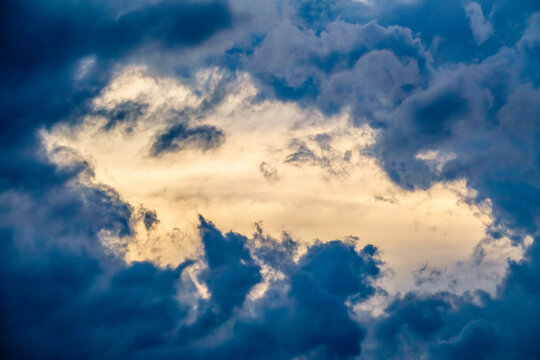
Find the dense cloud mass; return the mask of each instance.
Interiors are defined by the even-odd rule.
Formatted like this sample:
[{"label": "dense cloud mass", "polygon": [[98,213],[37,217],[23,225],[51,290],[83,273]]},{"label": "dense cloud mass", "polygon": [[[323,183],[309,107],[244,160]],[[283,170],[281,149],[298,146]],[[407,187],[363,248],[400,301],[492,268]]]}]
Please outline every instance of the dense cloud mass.
[{"label": "dense cloud mass", "polygon": [[[214,359],[258,358],[263,359],[540,359],[540,345],[534,335],[540,332],[540,46],[540,3],[533,0],[485,0],[474,2],[455,0],[314,1],[201,1],[71,2],[28,0],[0,4],[1,29],[0,92],[0,298],[2,359],[157,359],[161,358]],[[156,212],[127,203],[112,187],[95,183],[93,164],[65,147],[54,151],[71,159],[68,167],[55,167],[45,155],[37,133],[60,122],[75,123],[83,114],[106,117],[103,133],[120,126],[133,127],[146,110],[146,103],[124,102],[97,112],[90,102],[126,66],[145,66],[152,72],[175,76],[190,84],[198,68],[218,68],[227,75],[211,89],[196,89],[210,94],[190,115],[172,115],[168,128],[148,145],[148,157],[161,157],[189,149],[208,153],[228,142],[228,130],[196,122],[201,113],[209,112],[225,98],[225,84],[242,72],[251,75],[258,91],[253,106],[267,98],[290,103],[328,115],[350,113],[350,127],[368,125],[379,132],[369,151],[391,180],[408,192],[463,178],[473,192],[462,201],[490,205],[494,220],[486,235],[490,242],[509,236],[515,246],[529,246],[521,261],[509,261],[507,272],[495,294],[479,291],[388,294],[378,282],[387,275],[379,249],[353,237],[303,247],[297,239],[285,233],[282,239],[273,239],[260,228],[251,236],[221,231],[207,218],[199,218],[200,253],[176,266],[163,267],[148,261],[127,263],[122,256],[138,224],[148,231],[161,220]],[[292,142],[286,162],[299,166],[310,163],[336,173],[328,145],[331,133],[314,138],[323,156],[298,139]],[[265,178],[279,184],[279,173],[261,158],[259,170]],[[386,298],[381,314],[361,310],[379,297]]]}]

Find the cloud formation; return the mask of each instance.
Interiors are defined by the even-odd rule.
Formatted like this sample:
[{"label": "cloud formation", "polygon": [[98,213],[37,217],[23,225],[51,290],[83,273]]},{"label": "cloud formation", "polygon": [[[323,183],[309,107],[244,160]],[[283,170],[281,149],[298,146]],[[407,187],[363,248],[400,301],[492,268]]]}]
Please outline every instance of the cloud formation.
[{"label": "cloud formation", "polygon": [[[0,126],[0,247],[1,353],[8,358],[270,358],[330,358],[527,359],[540,357],[540,348],[533,335],[540,331],[539,245],[540,219],[540,89],[540,4],[531,0],[463,2],[459,1],[324,1],[298,0],[257,3],[242,0],[191,2],[160,1],[110,4],[103,2],[52,3],[38,0],[1,4],[1,14],[0,107],[3,120]],[[130,137],[148,109],[143,101],[121,102],[100,112],[90,100],[106,94],[106,86],[124,66],[144,64],[151,72],[180,77],[193,89],[193,122],[171,122],[150,146],[150,154],[164,156],[186,149],[210,150],[225,146],[234,129],[196,123],[201,114],[212,114],[226,99],[226,88],[245,72],[254,80],[255,92],[251,106],[277,100],[330,117],[347,114],[351,131],[367,125],[378,132],[368,152],[394,184],[412,193],[463,180],[470,191],[461,200],[476,206],[489,206],[493,219],[485,235],[487,244],[506,238],[526,250],[521,260],[512,260],[494,295],[480,290],[457,293],[450,291],[421,292],[414,288],[403,294],[389,294],[377,283],[386,276],[378,249],[351,238],[303,246],[286,233],[280,241],[257,231],[251,238],[234,232],[224,233],[202,216],[197,225],[202,249],[177,266],[162,267],[150,261],[128,262],[122,257],[140,226],[149,231],[161,220],[155,212],[127,202],[113,187],[99,182],[91,160],[61,145],[45,155],[38,134],[60,123],[74,125],[87,115],[101,118],[101,132],[133,128]],[[321,133],[293,143],[291,155],[283,162],[324,166],[335,159],[329,144],[335,134]],[[211,75],[200,89],[195,75],[201,68],[217,68],[230,75],[219,83]],[[360,310],[379,296],[386,299],[380,316]],[[274,171],[257,159],[263,176],[274,178]],[[437,165],[424,154],[439,154]],[[316,143],[323,156],[318,155],[308,141]],[[482,259],[483,242],[474,256]],[[70,159],[60,165],[55,159]],[[428,278],[442,275],[432,271]]]},{"label": "cloud formation", "polygon": [[[20,243],[25,224],[12,221],[12,231],[2,231],[2,302],[3,326],[2,353],[10,358],[149,358],[168,358],[173,355],[194,358],[251,356],[274,357],[292,357],[307,353],[343,358],[359,353],[364,330],[349,314],[344,300],[362,301],[375,293],[373,282],[380,274],[377,250],[370,245],[357,252],[352,243],[337,241],[313,246],[297,262],[293,260],[297,243],[289,238],[283,243],[259,234],[254,235],[261,244],[255,248],[249,248],[249,238],[232,232],[224,234],[201,216],[199,228],[205,252],[200,259],[187,261],[174,268],[160,268],[148,262],[126,263],[105,251],[104,246],[97,240],[95,232],[105,230],[124,232],[124,222],[129,222],[130,209],[112,194],[101,191],[82,194],[78,191],[65,192],[63,201],[56,205],[57,212],[76,207],[85,213],[66,224],[61,218],[42,212],[36,199],[21,199],[16,194],[4,195],[3,201],[25,202],[11,218],[16,220],[23,216],[33,216],[35,225],[41,227],[41,237],[30,233],[25,244]],[[242,307],[254,286],[262,281],[261,266],[270,267],[284,275],[280,278],[269,282],[263,295]],[[121,208],[128,210],[114,221],[107,215],[107,223],[89,223],[89,217],[104,218],[104,212],[118,212]],[[192,279],[186,271],[196,261],[204,264],[202,270]],[[306,332],[304,326],[319,311],[326,315]],[[209,294],[206,298],[200,298],[195,282],[204,284]],[[334,282],[335,272],[340,272],[340,282]],[[194,320],[189,318],[192,311],[197,313]]]}]

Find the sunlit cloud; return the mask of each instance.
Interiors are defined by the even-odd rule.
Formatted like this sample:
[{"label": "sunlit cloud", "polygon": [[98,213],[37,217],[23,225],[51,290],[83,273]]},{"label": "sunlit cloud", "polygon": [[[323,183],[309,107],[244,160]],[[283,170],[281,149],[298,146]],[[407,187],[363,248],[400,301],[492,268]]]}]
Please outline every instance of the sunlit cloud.
[{"label": "sunlit cloud", "polygon": [[[204,107],[225,74],[214,68],[198,73],[195,87],[184,85],[176,79],[154,76],[143,68],[128,68],[119,73],[93,102],[95,114],[87,115],[76,125],[60,124],[41,134],[51,160],[61,167],[70,164],[72,153],[89,162],[95,173],[94,182],[112,187],[134,208],[155,210],[157,221],[149,226],[140,220],[135,227],[137,233],[121,248],[111,234],[103,233],[101,238],[111,247],[117,244],[128,261],[149,259],[163,265],[174,265],[201,252],[197,228],[199,213],[212,219],[219,227],[249,234],[257,222],[271,237],[280,238],[283,231],[306,244],[355,236],[359,244],[372,243],[383,249],[385,261],[396,275],[389,280],[389,289],[404,290],[413,286],[415,270],[428,263],[432,266],[451,266],[472,256],[474,248],[492,222],[489,205],[479,206],[464,201],[471,193],[464,180],[438,184],[429,190],[405,191],[391,182],[370,152],[378,133],[366,125],[351,128],[347,113],[328,117],[315,110],[302,109],[294,104],[268,100],[256,102],[256,91],[249,76],[241,73],[237,80],[226,87],[227,95],[220,104]],[[171,140],[180,142],[168,151],[156,154],[152,150],[158,140],[179,124],[185,129],[215,129],[224,135],[214,147],[200,142],[213,140],[203,130],[171,134]],[[439,169],[454,155],[428,152],[417,156]],[[505,255],[496,260],[495,272],[504,272]],[[457,286],[478,286],[472,278]],[[494,289],[496,279],[483,283],[487,288]],[[54,150],[71,149],[68,153]]]}]

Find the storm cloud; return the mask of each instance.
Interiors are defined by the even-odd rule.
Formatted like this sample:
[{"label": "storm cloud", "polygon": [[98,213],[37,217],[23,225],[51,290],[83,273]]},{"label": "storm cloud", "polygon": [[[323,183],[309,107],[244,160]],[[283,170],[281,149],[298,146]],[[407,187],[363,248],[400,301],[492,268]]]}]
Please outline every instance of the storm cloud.
[{"label": "storm cloud", "polygon": [[[179,358],[344,359],[528,359],[540,357],[540,346],[533,335],[540,332],[540,65],[540,4],[532,0],[506,1],[301,1],[161,1],[126,3],[36,1],[9,2],[1,5],[0,112],[0,304],[3,357],[13,359],[50,359],[95,358],[114,359]],[[264,100],[293,103],[303,109],[316,109],[326,116],[348,113],[351,129],[366,125],[378,132],[368,152],[395,184],[411,192],[462,179],[473,192],[462,201],[480,206],[488,203],[494,221],[485,234],[493,242],[505,237],[526,250],[521,260],[508,260],[507,272],[493,295],[479,289],[463,293],[410,291],[391,295],[379,284],[386,276],[383,250],[353,237],[306,245],[286,233],[279,240],[264,234],[260,227],[253,235],[225,232],[202,215],[198,221],[201,252],[175,266],[161,266],[150,261],[128,262],[122,257],[139,224],[150,233],[160,214],[125,201],[113,187],[97,183],[92,162],[64,148],[55,149],[73,160],[65,167],[54,166],[45,155],[37,133],[59,123],[74,123],[84,116],[104,116],[104,132],[136,124],[148,108],[144,102],[125,102],[97,115],[91,102],[122,67],[143,65],[158,74],[163,63],[197,92],[212,93],[200,106],[208,114],[226,97],[227,85],[241,73],[249,74],[255,86],[254,107]],[[192,150],[210,153],[227,142],[229,130],[191,120],[173,122],[149,144],[152,157]],[[352,155],[320,156],[302,140],[295,139],[282,162],[292,165],[313,165],[333,169]],[[193,74],[200,68],[217,68],[229,75],[212,89],[195,88]],[[381,314],[358,311],[378,297],[386,299]],[[314,140],[322,154],[328,153],[332,134],[321,134]],[[261,160],[259,170],[269,180],[280,180],[277,170]],[[434,269],[425,281],[436,281],[441,274]],[[421,154],[435,154],[436,167]],[[191,55],[190,63],[177,60]]]}]

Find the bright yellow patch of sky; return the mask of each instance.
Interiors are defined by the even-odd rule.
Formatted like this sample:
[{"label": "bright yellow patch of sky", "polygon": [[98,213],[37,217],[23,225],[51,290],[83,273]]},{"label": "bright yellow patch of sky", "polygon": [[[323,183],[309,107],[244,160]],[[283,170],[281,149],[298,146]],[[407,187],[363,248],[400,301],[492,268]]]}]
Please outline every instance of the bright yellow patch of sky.
[{"label": "bright yellow patch of sky", "polygon": [[[228,94],[222,103],[199,119],[191,120],[192,125],[213,125],[225,132],[225,143],[213,150],[187,149],[154,157],[149,151],[154,139],[174,122],[176,112],[199,106],[205,94],[218,84],[221,73],[210,70],[197,74],[197,81],[204,95],[199,95],[176,79],[153,76],[141,68],[130,68],[120,73],[94,102],[95,109],[109,110],[126,101],[143,103],[149,106],[135,124],[120,124],[109,131],[102,130],[107,119],[97,115],[88,115],[77,125],[58,125],[42,133],[43,142],[52,161],[62,167],[73,161],[66,153],[53,151],[59,146],[71,149],[93,165],[96,182],[111,186],[130,204],[156,210],[160,222],[149,232],[139,222],[135,237],[130,240],[125,256],[128,261],[148,259],[164,264],[175,264],[201,251],[196,227],[199,213],[225,231],[231,230],[249,235],[254,232],[254,223],[260,221],[265,232],[277,238],[285,231],[305,244],[354,236],[359,237],[359,247],[371,242],[381,250],[383,258],[395,272],[392,288],[401,289],[412,284],[411,272],[423,264],[443,265],[466,259],[471,255],[474,247],[484,236],[486,225],[491,222],[488,206],[480,208],[466,204],[460,199],[469,192],[464,181],[437,185],[426,191],[406,192],[391,182],[373,158],[366,154],[367,147],[375,141],[377,134],[367,126],[352,127],[346,114],[328,118],[316,111],[302,109],[295,105],[276,101],[253,102],[256,91],[249,77],[245,74],[227,88]],[[302,143],[312,149],[320,162],[296,164],[285,160]],[[317,135],[329,134],[328,142],[317,141]],[[433,161],[437,153],[422,154],[427,161]],[[108,234],[103,234],[103,241],[115,242]]]}]

